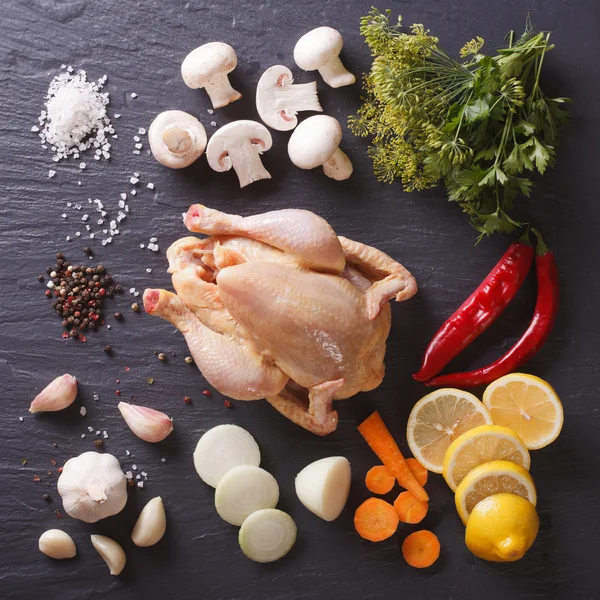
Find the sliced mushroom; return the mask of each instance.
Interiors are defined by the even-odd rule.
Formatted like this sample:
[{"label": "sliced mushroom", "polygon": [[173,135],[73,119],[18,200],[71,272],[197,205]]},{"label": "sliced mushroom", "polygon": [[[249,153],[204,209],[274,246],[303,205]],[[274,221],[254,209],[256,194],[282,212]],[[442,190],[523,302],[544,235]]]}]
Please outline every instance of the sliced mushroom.
[{"label": "sliced mushroom", "polygon": [[323,112],[318,98],[316,82],[293,85],[293,77],[290,69],[282,65],[274,65],[267,69],[263,74],[258,83],[256,95],[256,106],[261,119],[271,128],[281,131],[288,131],[294,129],[298,122],[296,115],[301,111],[312,111]]},{"label": "sliced mushroom", "polygon": [[182,64],[181,71],[185,84],[192,89],[204,88],[208,94],[214,108],[219,108],[227,105],[241,98],[242,94],[235,90],[229,82],[228,75],[237,65],[237,57],[235,51],[230,45],[220,42],[211,42],[198,47],[187,55]]},{"label": "sliced mushroom", "polygon": [[304,169],[312,169],[322,165],[325,175],[338,181],[348,179],[354,170],[350,159],[339,147],[342,136],[342,130],[340,124],[335,118],[324,115],[315,115],[302,122],[291,135],[288,145],[288,153],[291,160],[298,167]]},{"label": "sliced mushroom", "polygon": [[218,172],[228,171],[233,167],[239,179],[240,187],[244,187],[255,181],[272,178],[262,164],[260,154],[270,149],[272,144],[272,138],[267,128],[258,122],[249,120],[239,120],[230,123],[219,129],[210,139],[207,149],[207,159],[211,168]]},{"label": "sliced mushroom", "polygon": [[318,70],[325,82],[334,88],[355,84],[355,77],[344,66],[339,58],[343,45],[343,40],[341,34],[331,27],[323,26],[308,32],[299,39],[294,49],[294,58],[297,65],[305,71]]},{"label": "sliced mushroom", "polygon": [[207,144],[207,137],[203,125],[193,116],[185,112],[177,110],[170,110],[161,113],[156,117],[149,128],[148,137],[151,150],[156,160],[165,166],[175,169],[187,167],[199,158],[203,153]]}]

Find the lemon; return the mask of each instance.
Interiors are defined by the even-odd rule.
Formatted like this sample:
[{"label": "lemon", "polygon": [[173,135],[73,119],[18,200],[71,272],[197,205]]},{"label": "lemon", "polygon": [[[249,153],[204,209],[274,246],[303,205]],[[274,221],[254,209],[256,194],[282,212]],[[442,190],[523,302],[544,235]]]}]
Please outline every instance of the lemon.
[{"label": "lemon", "polygon": [[442,472],[444,457],[449,446],[454,440],[467,431],[477,426],[492,423],[491,417],[482,403],[473,394],[452,388],[443,388],[435,391],[425,396],[415,404],[408,419],[407,430],[407,440],[414,457],[429,470],[438,473]]},{"label": "lemon", "polygon": [[510,461],[492,461],[478,466],[471,470],[457,487],[455,494],[455,502],[457,510],[464,524],[466,524],[473,509],[480,501],[489,496],[500,493],[511,493],[524,497],[535,506],[537,501],[537,497],[533,479],[526,469]]},{"label": "lemon", "polygon": [[539,527],[539,519],[535,508],[531,502],[518,495],[507,493],[499,493],[481,500],[474,508],[466,525],[465,541],[468,548],[476,556],[484,560],[496,562],[507,562],[520,560],[532,545],[537,535]]},{"label": "lemon", "polygon": [[511,429],[496,425],[483,425],[470,430],[456,439],[449,447],[443,462],[443,475],[451,489],[455,490],[467,474],[474,468],[483,463],[499,460],[505,460],[513,462],[528,470],[530,465],[530,455],[524,443]]},{"label": "lemon", "polygon": [[561,430],[564,418],[562,405],[553,388],[545,381],[532,375],[517,373],[513,373],[500,378],[488,386],[484,393],[483,402],[489,411],[495,424],[506,426],[514,430],[530,450],[543,448],[553,442],[558,436]]}]

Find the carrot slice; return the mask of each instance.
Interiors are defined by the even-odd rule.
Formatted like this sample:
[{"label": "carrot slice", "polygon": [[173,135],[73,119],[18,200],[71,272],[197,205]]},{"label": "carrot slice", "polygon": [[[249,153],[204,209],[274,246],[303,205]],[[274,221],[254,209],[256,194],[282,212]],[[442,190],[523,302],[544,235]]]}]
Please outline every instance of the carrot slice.
[{"label": "carrot slice", "polygon": [[388,493],[393,489],[395,482],[395,478],[384,465],[379,465],[372,468],[366,473],[365,482],[367,489],[373,493],[383,495]]},{"label": "carrot slice", "polygon": [[396,532],[399,522],[398,516],[393,506],[384,500],[377,498],[369,498],[360,505],[355,512],[354,523],[357,533],[363,538],[373,542],[378,542],[389,538]]},{"label": "carrot slice", "polygon": [[406,461],[411,471],[421,486],[425,486],[427,482],[428,478],[428,471],[417,459],[413,458],[407,458]]},{"label": "carrot slice", "polygon": [[432,565],[439,558],[440,550],[440,543],[436,535],[427,530],[419,530],[407,536],[402,545],[402,553],[407,563],[411,566],[417,568],[426,568]]},{"label": "carrot slice", "polygon": [[391,434],[383,422],[377,410],[358,426],[358,430],[366,441],[382,462],[396,479],[400,485],[409,491],[418,499],[422,501],[428,501],[429,497],[424,489],[419,483],[411,471]]},{"label": "carrot slice", "polygon": [[417,500],[410,492],[406,491],[399,494],[393,505],[398,514],[400,521],[409,524],[416,524],[423,520],[427,513],[428,509],[428,503]]}]

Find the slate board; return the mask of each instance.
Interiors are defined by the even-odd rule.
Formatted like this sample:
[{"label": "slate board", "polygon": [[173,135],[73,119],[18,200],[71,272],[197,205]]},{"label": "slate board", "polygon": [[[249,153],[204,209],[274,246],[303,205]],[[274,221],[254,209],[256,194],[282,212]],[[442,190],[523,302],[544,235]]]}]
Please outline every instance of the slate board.
[{"label": "slate board", "polygon": [[[164,109],[177,108],[197,114],[209,131],[236,118],[257,118],[252,95],[261,72],[276,62],[291,66],[299,83],[316,79],[293,66],[292,48],[300,34],[325,23],[340,29],[345,39],[344,62],[356,74],[367,71],[371,59],[358,33],[359,18],[367,12],[372,1],[218,2],[86,0],[3,0],[0,27],[0,176],[2,200],[0,204],[0,380],[3,411],[0,423],[0,599],[166,598],[216,600],[299,598],[595,599],[599,597],[598,391],[600,212],[597,195],[600,11],[597,0],[533,0],[388,2],[396,13],[402,10],[406,23],[424,22],[453,52],[474,35],[482,35],[493,48],[510,28],[520,29],[529,11],[536,27],[551,30],[558,50],[547,57],[547,88],[574,98],[572,125],[560,145],[557,167],[546,174],[525,211],[556,252],[562,285],[562,309],[551,339],[526,369],[550,380],[564,400],[566,421],[559,441],[533,456],[532,471],[538,488],[541,531],[527,558],[514,565],[487,564],[473,558],[467,550],[451,494],[439,476],[430,476],[431,509],[422,527],[434,529],[442,543],[442,559],[425,573],[409,569],[400,556],[400,541],[415,527],[403,526],[395,538],[377,545],[358,539],[352,524],[353,510],[367,495],[362,478],[375,459],[356,431],[357,419],[376,406],[406,451],[403,439],[407,414],[425,389],[410,379],[430,335],[497,261],[509,241],[501,236],[474,246],[475,234],[459,210],[446,201],[442,190],[406,195],[399,186],[376,183],[367,154],[367,142],[344,131],[343,147],[355,164],[355,176],[341,184],[291,166],[286,156],[287,134],[274,132],[274,148],[263,159],[274,179],[239,190],[234,174],[212,173],[203,159],[182,173],[164,169],[145,153],[134,157],[132,136]],[[83,239],[64,240],[83,228],[76,210],[64,221],[65,202],[87,204],[87,197],[99,198],[113,210],[133,171],[141,172],[140,193],[130,201],[132,212],[111,246],[93,245],[95,255],[127,289],[169,286],[164,250],[184,232],[180,214],[194,201],[243,215],[286,207],[311,208],[329,220],[337,232],[380,248],[410,267],[421,289],[411,301],[394,306],[385,381],[377,390],[341,404],[338,431],[322,440],[288,422],[264,402],[240,403],[227,410],[219,393],[204,398],[205,382],[198,371],[184,362],[187,351],[181,335],[163,321],[130,311],[131,293],[114,301],[106,311],[121,310],[127,317],[80,343],[61,339],[61,328],[36,278],[62,249],[72,261],[85,261]],[[279,563],[261,566],[243,558],[237,544],[237,530],[221,521],[213,509],[213,493],[192,470],[191,453],[201,433],[215,424],[233,422],[249,429],[261,445],[264,465],[281,483],[281,505],[298,522],[299,540],[291,553]],[[110,163],[88,158],[84,173],[70,160],[55,166],[30,129],[36,122],[49,81],[63,63],[86,69],[91,79],[107,73],[112,113],[122,113]],[[55,487],[56,470],[51,463],[94,448],[87,426],[108,431],[105,449],[117,456],[128,470],[133,463],[150,475],[145,490],[131,489],[127,507],[120,515],[92,525],[54,515],[62,506]],[[293,476],[309,461],[340,453],[353,463],[353,487],[346,510],[335,523],[323,523],[299,505],[293,490]],[[230,42],[240,59],[231,80],[245,98],[209,116],[207,95],[186,88],[178,73],[183,56],[194,47],[214,39]],[[535,283],[529,279],[512,307],[454,366],[481,364],[495,356],[523,330],[532,310]],[[149,445],[131,436],[116,409],[118,388],[122,397],[167,410],[175,420],[175,433],[160,445]],[[63,413],[32,417],[25,410],[37,390],[65,370],[80,380],[79,401]],[[135,549],[128,535],[142,504],[158,494],[165,499],[169,526],[164,540],[152,549]],[[73,561],[53,562],[36,551],[40,533],[59,526],[74,536],[80,555]],[[125,546],[129,562],[121,577],[113,579],[89,543],[89,533],[109,534]],[[359,86],[332,90],[316,76],[323,107],[342,122],[359,106]],[[152,236],[159,237],[160,253],[138,248]],[[152,352],[165,351],[169,360],[161,364]],[[109,358],[101,349],[106,343],[115,349]],[[54,498],[49,506],[41,498],[47,490]]]}]

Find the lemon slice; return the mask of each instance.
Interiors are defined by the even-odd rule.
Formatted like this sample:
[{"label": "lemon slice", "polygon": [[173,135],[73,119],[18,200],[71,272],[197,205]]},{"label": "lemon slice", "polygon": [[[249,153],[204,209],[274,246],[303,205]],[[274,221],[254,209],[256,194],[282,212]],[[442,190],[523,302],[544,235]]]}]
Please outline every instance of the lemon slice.
[{"label": "lemon slice", "polygon": [[436,473],[442,473],[443,462],[447,450],[451,443],[462,434],[475,427],[486,424],[492,424],[492,419],[486,408],[475,396],[467,392],[451,388],[444,388],[435,391],[425,396],[415,404],[408,419],[407,430],[407,440],[414,457],[429,470]]},{"label": "lemon slice", "polygon": [[443,475],[451,489],[455,490],[470,471],[481,464],[493,461],[504,460],[513,462],[528,470],[530,465],[530,456],[527,448],[523,442],[511,429],[496,425],[484,425],[472,429],[455,440],[449,447],[443,462]]},{"label": "lemon slice", "polygon": [[506,426],[514,430],[530,450],[540,449],[552,443],[559,436],[564,420],[563,409],[560,400],[552,387],[545,381],[532,375],[517,373],[513,373],[500,378],[488,386],[484,393],[483,402],[489,411],[495,424]]},{"label": "lemon slice", "polygon": [[509,461],[492,461],[478,466],[471,470],[457,487],[455,495],[455,502],[457,510],[464,524],[466,524],[472,510],[480,501],[489,496],[500,493],[511,493],[527,498],[535,507],[537,500],[537,496],[533,480],[528,471],[521,466]]}]

